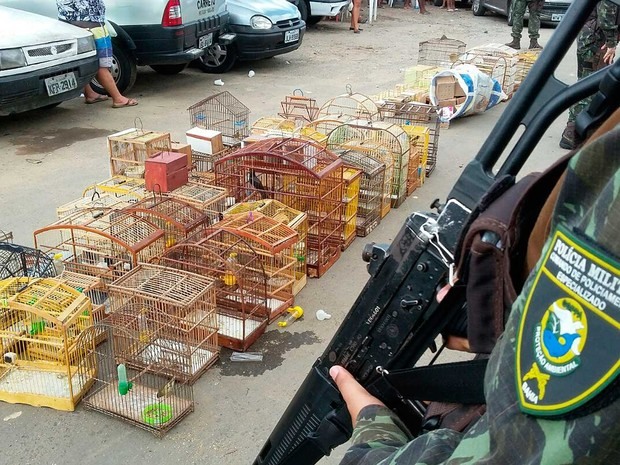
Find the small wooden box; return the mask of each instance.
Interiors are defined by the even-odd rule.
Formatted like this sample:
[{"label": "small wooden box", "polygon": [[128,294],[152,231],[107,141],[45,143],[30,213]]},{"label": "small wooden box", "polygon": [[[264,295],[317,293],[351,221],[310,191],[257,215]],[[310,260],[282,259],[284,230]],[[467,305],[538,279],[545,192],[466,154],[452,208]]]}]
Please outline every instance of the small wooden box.
[{"label": "small wooden box", "polygon": [[171,152],[160,152],[145,161],[145,186],[147,190],[159,192],[170,192],[188,183],[187,155],[183,153]]},{"label": "small wooden box", "polygon": [[187,143],[190,145],[192,150],[195,151],[207,154],[214,154],[220,152],[224,149],[222,135],[220,131],[209,130],[195,127],[186,132]]},{"label": "small wooden box", "polygon": [[171,152],[184,153],[187,155],[187,166],[188,170],[191,170],[193,166],[192,153],[191,145],[172,141],[171,146]]}]

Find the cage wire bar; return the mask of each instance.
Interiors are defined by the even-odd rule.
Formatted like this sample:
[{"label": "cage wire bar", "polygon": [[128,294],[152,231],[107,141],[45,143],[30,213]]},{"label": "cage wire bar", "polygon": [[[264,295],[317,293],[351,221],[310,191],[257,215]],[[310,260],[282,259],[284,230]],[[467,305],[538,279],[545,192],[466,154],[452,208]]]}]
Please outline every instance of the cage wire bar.
[{"label": "cage wire bar", "polygon": [[271,138],[240,149],[216,163],[216,183],[226,188],[235,202],[239,202],[273,198],[293,209],[307,213],[309,226],[306,261],[309,277],[321,277],[339,257],[343,224],[344,167],[342,161],[334,154],[315,142],[296,139]]},{"label": "cage wire bar", "polygon": [[83,197],[64,204],[57,208],[56,212],[58,220],[79,211],[91,209],[102,209],[107,208],[120,210],[137,202],[139,198],[130,194],[122,194],[102,193],[95,191],[91,196]]},{"label": "cage wire bar", "polygon": [[140,330],[139,344],[127,360],[128,364],[139,367],[154,367],[172,377],[192,384],[210,367],[216,362],[219,355],[215,291],[213,278],[201,276],[189,272],[151,264],[141,264],[133,270],[109,285],[112,322],[116,325],[122,324],[126,327]]},{"label": "cage wire bar", "polygon": [[144,178],[144,164],[145,160],[160,152],[167,152],[171,151],[171,140],[170,133],[163,133],[152,131],[147,131],[137,128],[131,128],[108,136],[108,144],[110,163],[110,176],[123,175],[138,178]]},{"label": "cage wire bar", "polygon": [[243,139],[249,135],[250,119],[250,109],[228,91],[225,91],[206,98],[189,107],[188,110],[190,118],[190,127],[198,127],[221,132],[223,143],[228,146],[237,146]]},{"label": "cage wire bar", "polygon": [[497,44],[493,43],[471,48],[460,55],[454,66],[461,64],[473,64],[481,71],[499,82],[504,93],[510,98],[514,92],[518,67],[518,51],[503,44]]},{"label": "cage wire bar", "polygon": [[167,250],[159,261],[161,265],[194,273],[214,279],[217,316],[218,342],[221,346],[240,351],[246,351],[265,331],[268,323],[267,300],[267,278],[260,258],[250,245],[241,240],[226,249],[205,241],[199,243],[181,243]]},{"label": "cage wire bar", "polygon": [[84,294],[54,278],[45,278],[29,282],[26,287],[7,299],[0,309],[0,351],[4,355],[0,361],[0,401],[50,407],[58,410],[73,411],[79,401],[92,385],[97,367],[91,353],[95,343],[94,338],[82,338],[82,333],[93,324],[92,307],[90,301]]},{"label": "cage wire bar", "polygon": [[121,175],[117,175],[88,186],[84,190],[82,196],[84,197],[93,196],[97,193],[103,193],[112,194],[119,198],[126,195],[139,200],[150,194],[145,188],[145,183],[144,179],[138,178],[133,178]]},{"label": "cage wire bar", "polygon": [[345,191],[343,199],[344,207],[344,223],[342,237],[342,251],[346,250],[356,237],[356,232],[357,212],[359,203],[360,189],[362,171],[355,167],[346,166],[344,171],[345,187]]},{"label": "cage wire bar", "polygon": [[86,408],[108,415],[144,429],[161,438],[173,427],[194,410],[193,387],[188,383],[168,375],[166,370],[157,364],[140,367],[131,366],[128,362],[135,355],[135,351],[143,345],[141,338],[143,334],[140,328],[123,319],[114,314],[109,322],[99,323],[87,331],[91,333],[90,338],[102,333],[105,341],[91,350],[98,367],[92,388],[84,398],[83,403]]},{"label": "cage wire bar", "polygon": [[449,39],[444,35],[440,38],[430,39],[419,43],[418,64],[421,65],[435,66],[447,69],[451,67],[453,63],[457,61],[459,57],[466,49],[466,43],[455,39]]},{"label": "cage wire bar", "polygon": [[228,199],[227,192],[225,188],[193,181],[184,185],[167,194],[170,197],[186,203],[206,214],[209,226],[216,223],[222,218],[222,213],[226,208]]},{"label": "cage wire bar", "polygon": [[68,216],[34,232],[35,247],[50,255],[62,254],[62,260],[65,270],[102,278],[106,285],[118,278],[142,262],[147,262],[161,255],[166,247],[164,231],[148,221],[128,212],[109,210],[84,210]]},{"label": "cage wire bar", "polygon": [[291,95],[285,97],[285,98],[281,103],[281,112],[278,113],[278,116],[303,124],[312,121],[317,118],[320,110],[315,99],[309,97],[305,97],[300,89],[295,89]]},{"label": "cage wire bar", "polygon": [[347,90],[345,94],[340,95],[327,101],[320,109],[317,118],[330,117],[349,117],[352,119],[360,119],[373,120],[377,118],[378,114],[378,109],[376,104],[372,99],[365,95],[358,93],[353,93],[351,87],[347,85]]},{"label": "cage wire bar", "polygon": [[4,279],[14,277],[54,277],[56,272],[53,261],[53,254],[49,255],[40,250],[7,242],[0,242],[0,279]]}]

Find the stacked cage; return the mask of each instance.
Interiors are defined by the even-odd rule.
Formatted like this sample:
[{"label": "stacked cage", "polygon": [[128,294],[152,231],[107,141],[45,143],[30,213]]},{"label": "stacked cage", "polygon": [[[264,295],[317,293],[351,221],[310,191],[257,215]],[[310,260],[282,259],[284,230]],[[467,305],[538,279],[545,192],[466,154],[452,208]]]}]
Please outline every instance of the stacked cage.
[{"label": "stacked cage", "polygon": [[294,132],[296,127],[295,121],[281,117],[263,117],[254,122],[251,128],[251,135],[268,135],[274,132]]},{"label": "stacked cage", "polygon": [[340,150],[338,153],[345,163],[362,171],[356,220],[356,234],[361,237],[368,235],[381,221],[381,213],[382,199],[384,194],[385,174],[385,166],[382,162],[375,159],[362,153],[351,150]]},{"label": "stacked cage", "polygon": [[250,112],[248,108],[228,91],[225,91],[206,98],[189,107],[188,110],[190,117],[190,127],[198,127],[221,132],[224,145],[229,146],[236,146],[240,144],[243,139],[249,135],[250,121]]},{"label": "stacked cage", "polygon": [[281,102],[282,111],[277,115],[279,116],[303,124],[310,122],[317,118],[320,110],[315,99],[303,96],[303,93],[299,90],[295,90],[291,96],[286,96],[284,101]]},{"label": "stacked cage", "polygon": [[515,91],[521,84],[524,80],[533,65],[540,55],[542,49],[535,49],[533,50],[522,51],[517,54],[518,63],[517,61],[517,68],[515,78]]},{"label": "stacked cage", "polygon": [[419,43],[418,64],[439,67],[446,69],[451,67],[453,63],[457,61],[466,48],[466,44],[459,40],[447,38],[445,35],[440,38],[431,39]]},{"label": "stacked cage", "polygon": [[135,200],[139,200],[145,197],[149,194],[145,188],[145,183],[144,179],[133,178],[121,175],[117,175],[89,186],[84,189],[83,193],[83,197],[90,197],[94,199],[98,194],[111,194],[118,198],[121,198],[125,196]]},{"label": "stacked cage", "polygon": [[[95,343],[94,338],[86,337],[86,331],[93,323],[91,302],[84,294],[54,278],[46,278],[32,281],[20,289],[13,295],[4,300],[0,310],[0,353],[4,354],[0,362],[0,401],[50,407],[58,410],[73,411],[78,402],[92,385],[97,367],[92,353]],[[2,285],[5,295],[12,291],[10,286]]]},{"label": "stacked cage", "polygon": [[221,219],[223,211],[226,209],[227,201],[227,192],[225,188],[215,186],[196,182],[190,182],[185,185],[178,188],[166,195],[172,198],[179,200],[193,207],[206,215],[208,224],[211,225],[216,223]]},{"label": "stacked cage", "polygon": [[359,204],[360,188],[362,171],[354,167],[347,166],[344,171],[345,187],[343,200],[344,206],[344,221],[342,237],[342,250],[344,251],[352,243],[356,236],[357,213]]},{"label": "stacked cage", "polygon": [[489,44],[472,48],[460,55],[458,61],[454,64],[473,64],[482,72],[486,74],[500,83],[502,91],[510,98],[514,94],[518,65],[518,52],[512,48],[502,44]]},{"label": "stacked cage", "polygon": [[210,185],[214,183],[214,167],[216,160],[224,156],[234,150],[234,147],[225,146],[222,151],[210,154],[201,152],[194,150],[192,152],[192,169],[189,174],[189,179],[193,182]]},{"label": "stacked cage", "polygon": [[408,126],[413,126],[414,130],[428,129],[428,148],[425,155],[422,158],[422,165],[425,171],[425,175],[428,176],[432,173],[436,166],[438,153],[440,123],[439,114],[436,107],[414,102],[400,103],[386,102],[380,106],[379,110],[381,119],[383,121],[401,126],[407,132]]},{"label": "stacked cage", "polygon": [[347,88],[347,93],[341,95],[327,101],[320,109],[317,118],[332,117],[347,117],[350,119],[359,119],[374,120],[378,115],[378,108],[374,101],[370,98],[362,94],[352,92],[350,88]]},{"label": "stacked cage", "polygon": [[57,274],[54,265],[53,258],[54,254],[49,255],[39,250],[7,242],[0,242],[0,279],[5,279],[13,277],[53,277]]},{"label": "stacked cage", "polygon": [[131,206],[124,209],[124,211],[145,219],[164,231],[166,248],[171,247],[190,236],[197,234],[208,225],[209,219],[206,213],[187,203],[172,197],[166,197],[152,196],[144,199]]},{"label": "stacked cage", "polygon": [[107,209],[105,208],[120,210],[137,202],[137,197],[130,194],[124,194],[118,195],[110,193],[104,193],[94,192],[92,195],[86,196],[67,203],[57,208],[57,218],[60,219],[64,218],[69,215],[83,210],[96,209]]},{"label": "stacked cage", "polygon": [[[250,245],[251,249],[243,253],[255,252],[260,260],[266,277],[267,303],[269,311],[268,318],[270,322],[274,320],[293,304],[294,299],[293,288],[295,281],[295,268],[297,260],[293,255],[294,251],[293,246],[299,242],[298,234],[291,228],[280,222],[257,211],[246,212],[230,215],[217,224],[215,231],[207,236],[205,243],[216,247],[220,250],[229,250],[232,244],[239,244],[239,238],[243,238],[244,242]],[[239,254],[227,257],[234,265],[239,259]]]},{"label": "stacked cage", "polygon": [[149,264],[142,264],[109,285],[111,314],[108,318],[109,323],[116,328],[123,328],[132,334],[137,332],[137,338],[132,336],[133,346],[115,334],[115,344],[126,347],[124,359],[128,365],[163,373],[179,381],[193,383],[210,367],[216,362],[219,354],[217,329],[217,317],[214,280],[209,277],[167,267]]},{"label": "stacked cage", "polygon": [[245,147],[220,160],[216,165],[216,180],[218,185],[225,187],[236,202],[273,198],[296,210],[307,213],[308,217],[308,237],[306,261],[309,277],[321,277],[339,257],[343,224],[343,216],[344,170],[342,161],[334,154],[315,142],[296,139],[271,138]]},{"label": "stacked cage", "polygon": [[[116,318],[96,325],[88,330],[93,336],[101,334],[105,342],[92,349],[92,355],[98,365],[93,386],[83,400],[83,404],[88,408],[122,420],[151,432],[159,438],[194,410],[193,390],[189,383],[170,375],[167,368],[155,362],[150,364],[132,364],[138,351],[145,347],[145,327],[151,323],[145,316],[142,321],[131,315],[120,315]],[[153,314],[147,307],[140,307],[134,312],[141,316]],[[140,328],[140,321],[146,325]]]},{"label": "stacked cage", "polygon": [[171,143],[170,134],[132,128],[108,136],[108,143],[110,163],[110,172],[112,176],[119,175],[124,175],[129,177],[140,178],[144,178],[144,164],[145,160],[162,151],[171,151]]},{"label": "stacked cage", "polygon": [[[248,243],[238,237],[237,242],[226,248],[219,247],[217,243],[211,243],[207,240],[203,240],[198,243],[187,243],[179,244],[166,251],[159,263],[165,266],[209,277],[214,280],[216,303],[218,334],[218,342],[221,346],[245,352],[264,332],[268,323],[268,315],[266,277],[261,259]],[[220,240],[229,234],[220,231]]]},{"label": "stacked cage", "polygon": [[148,221],[130,213],[114,210],[85,210],[68,216],[34,232],[34,246],[51,256],[60,254],[65,270],[102,278],[107,285],[135,267],[141,262],[147,262],[161,255],[166,247],[164,231]]},{"label": "stacked cage", "polygon": [[307,278],[306,256],[307,252],[308,216],[306,213],[291,208],[279,201],[272,199],[239,203],[232,206],[224,212],[224,217],[240,213],[252,211],[257,211],[282,223],[293,229],[298,235],[298,242],[293,245],[292,250],[292,254],[296,260],[295,267],[295,280],[293,286],[293,294],[297,295],[306,284]]}]

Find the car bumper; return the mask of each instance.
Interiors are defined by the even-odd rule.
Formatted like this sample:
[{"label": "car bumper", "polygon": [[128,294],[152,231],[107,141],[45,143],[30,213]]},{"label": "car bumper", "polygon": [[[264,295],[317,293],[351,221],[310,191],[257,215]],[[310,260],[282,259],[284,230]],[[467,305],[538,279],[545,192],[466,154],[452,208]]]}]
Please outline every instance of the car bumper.
[{"label": "car bumper", "polygon": [[332,0],[327,0],[323,1],[319,0],[310,1],[310,9],[312,16],[324,16],[333,17],[339,14],[340,12],[349,2],[348,0],[335,2]]},{"label": "car bumper", "polygon": [[[83,88],[95,75],[99,67],[98,57],[91,57],[60,65],[35,71],[8,76],[0,76],[0,115],[3,116],[35,109],[65,101],[79,96],[83,92]],[[77,82],[77,88],[54,96],[48,96],[44,80],[49,77],[60,75],[74,71]]]},{"label": "car bumper", "polygon": [[[235,41],[238,59],[243,60],[255,60],[267,58],[286,53],[296,50],[301,45],[306,26],[302,21],[300,25],[288,28],[275,28],[265,31],[255,30],[248,26],[241,26],[231,25],[230,30],[236,34],[236,39]],[[284,41],[286,32],[296,29],[299,29],[299,38],[296,42],[286,43]]]},{"label": "car bumper", "polygon": [[570,5],[568,2],[564,4],[545,4],[541,12],[540,18],[542,22],[547,23],[551,23],[555,24],[559,23],[565,14],[567,10]]}]

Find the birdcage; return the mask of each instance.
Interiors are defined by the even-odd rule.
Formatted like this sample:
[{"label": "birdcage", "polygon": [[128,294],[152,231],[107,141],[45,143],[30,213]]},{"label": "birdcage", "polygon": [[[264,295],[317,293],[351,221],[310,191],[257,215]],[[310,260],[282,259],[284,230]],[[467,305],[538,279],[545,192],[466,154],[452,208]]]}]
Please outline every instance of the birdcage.
[{"label": "birdcage", "polygon": [[[410,195],[415,189],[423,184],[425,179],[428,167],[429,150],[431,137],[430,136],[430,131],[427,127],[419,126],[410,126],[402,126],[409,136],[410,140],[410,159],[407,180],[407,195]],[[414,153],[417,158],[414,159]]]},{"label": "birdcage", "polygon": [[256,135],[264,135],[270,132],[271,130],[294,131],[296,126],[294,120],[290,120],[282,117],[264,117],[260,118],[254,122],[251,128],[251,134]]},{"label": "birdcage", "polygon": [[225,146],[223,150],[210,154],[201,152],[194,150],[192,152],[192,169],[190,176],[195,176],[202,179],[211,179],[214,168],[215,161],[236,149],[233,147]]},{"label": "birdcage", "polygon": [[0,230],[0,242],[7,242],[12,243],[13,239],[13,233],[9,231],[4,231]]},{"label": "birdcage", "polygon": [[312,121],[317,118],[320,109],[317,105],[316,99],[305,97],[300,89],[295,89],[292,95],[286,96],[284,101],[281,102],[282,111],[277,115],[296,122],[299,121],[303,124]]},{"label": "birdcage", "polygon": [[95,339],[81,337],[83,332],[93,324],[92,307],[90,301],[84,294],[54,278],[46,278],[33,281],[6,301],[0,308],[0,352],[4,355],[0,361],[0,401],[50,407],[59,410],[72,411],[93,382],[97,366],[91,354]]},{"label": "birdcage", "polygon": [[173,198],[184,202],[205,213],[208,219],[208,224],[213,224],[219,221],[227,205],[227,190],[224,188],[192,181],[169,193],[167,195]]},{"label": "birdcage", "polygon": [[169,375],[166,369],[156,363],[143,367],[132,366],[128,363],[134,355],[136,349],[145,345],[141,339],[142,332],[131,318],[123,319],[114,314],[114,319],[96,325],[87,331],[93,334],[103,334],[106,341],[92,349],[92,355],[98,366],[93,386],[84,398],[83,403],[86,408],[117,418],[151,432],[158,437],[162,437],[173,427],[194,410],[193,387],[188,383]]},{"label": "birdcage", "polygon": [[308,217],[306,213],[296,210],[274,199],[267,199],[263,200],[238,203],[228,208],[224,213],[224,217],[240,213],[252,211],[257,211],[282,223],[293,229],[298,235],[298,242],[293,245],[292,253],[296,260],[295,267],[295,281],[293,285],[293,294],[296,295],[306,285],[307,279],[306,254],[307,249]]},{"label": "birdcage", "polygon": [[[293,287],[295,283],[295,268],[297,260],[293,255],[294,251],[293,246],[299,242],[298,234],[291,228],[280,222],[257,211],[250,211],[227,216],[215,226],[214,234],[208,234],[205,242],[212,246],[216,246],[220,250],[229,250],[231,243],[238,244],[240,237],[251,246],[251,250],[257,254],[263,266],[262,267],[266,275],[267,294],[269,307],[269,322],[273,321],[292,305],[294,300]],[[235,262],[238,257],[238,252],[234,258]],[[223,234],[218,231],[228,233]]]},{"label": "birdcage", "polygon": [[250,110],[236,98],[229,91],[225,91],[206,98],[189,107],[188,111],[190,115],[190,127],[198,127],[221,132],[223,143],[229,146],[235,146],[240,144],[243,139],[249,135],[250,121]]},{"label": "birdcage", "polygon": [[317,118],[328,117],[349,117],[352,119],[361,119],[374,120],[378,115],[378,108],[374,101],[369,97],[359,93],[353,93],[352,88],[348,85],[346,93],[329,100],[320,108]]},{"label": "birdcage", "polygon": [[84,210],[68,216],[34,232],[35,247],[50,255],[61,254],[65,270],[102,278],[106,284],[121,276],[141,262],[148,262],[152,259],[161,255],[165,249],[166,243],[164,231],[148,221],[128,212],[113,210]]},{"label": "birdcage", "polygon": [[[214,279],[217,312],[218,342],[221,346],[236,350],[245,351],[263,334],[268,324],[267,287],[267,280],[262,261],[259,256],[246,241],[237,236],[237,242],[227,248],[223,248],[206,240],[195,243],[178,244],[165,252],[159,263],[164,266],[187,271]],[[225,236],[233,237],[225,232],[220,232],[218,242]]]},{"label": "birdcage", "polygon": [[[83,192],[82,196],[94,198],[98,194],[106,193],[107,194],[111,194],[118,198],[121,198],[125,196],[139,200],[151,194],[145,190],[145,183],[144,179],[131,178],[129,177],[118,175],[86,187]],[[109,207],[111,205],[102,205],[105,207]]]},{"label": "birdcage", "polygon": [[162,151],[171,151],[171,139],[169,133],[162,133],[135,128],[131,128],[108,136],[108,143],[110,162],[110,172],[112,176],[119,175],[123,175],[140,178],[143,177],[145,160]]},{"label": "birdcage", "polygon": [[345,187],[343,200],[344,206],[344,221],[342,237],[342,250],[344,250],[352,243],[356,236],[357,213],[359,202],[360,188],[362,173],[358,168],[347,166],[344,171]]},{"label": "birdcage", "polygon": [[166,197],[153,195],[142,200],[124,209],[125,212],[128,212],[145,219],[164,231],[166,247],[171,247],[191,235],[196,233],[199,229],[203,229],[209,224],[209,219],[206,213],[199,209],[187,203],[172,197]]},{"label": "birdcage", "polygon": [[17,278],[13,277],[14,278],[7,278],[0,280],[0,308],[7,308],[8,304],[8,298],[22,291],[32,283],[36,281],[41,278],[37,278],[21,277]]},{"label": "birdcage", "polygon": [[4,279],[14,277],[54,277],[56,272],[53,261],[53,255],[48,255],[40,250],[7,242],[0,242],[0,279]]},{"label": "birdcage", "polygon": [[342,161],[334,154],[315,142],[296,139],[272,138],[244,147],[222,159],[216,165],[216,183],[227,188],[230,196],[237,202],[273,198],[293,209],[307,213],[309,226],[306,261],[309,277],[321,277],[339,257],[343,222],[343,214],[344,170]]},{"label": "birdcage", "polygon": [[407,196],[410,196],[421,184],[421,180],[423,172],[421,161],[421,157],[422,149],[417,146],[412,146],[410,153],[410,157],[408,173],[407,180]]},{"label": "birdcage", "polygon": [[452,63],[456,62],[461,54],[465,52],[466,44],[459,40],[447,38],[445,35],[440,38],[431,39],[419,43],[418,65],[424,65],[437,66],[445,69],[451,67]]},{"label": "birdcage", "polygon": [[321,117],[307,124],[305,127],[323,135],[327,140],[333,130],[354,119],[354,118],[349,115],[330,115]]},{"label": "birdcage", "polygon": [[398,208],[406,198],[406,184],[409,154],[409,138],[402,127],[387,122],[377,121],[353,120],[332,131],[328,139],[328,147],[338,146],[342,148],[351,148],[348,141],[363,141],[376,142],[389,150],[393,166],[391,190],[391,208]]},{"label": "birdcage", "polygon": [[195,274],[190,272],[157,265],[144,263],[109,285],[112,321],[119,322],[139,329],[141,345],[135,349],[134,353],[126,357],[128,364],[145,367],[156,365],[169,375],[184,381],[195,382],[203,372],[215,363],[218,357],[217,319],[214,280],[212,278]]},{"label": "birdcage", "polygon": [[418,88],[422,90],[423,89],[427,92],[429,91],[431,82],[433,76],[444,69],[450,66],[435,66],[423,64],[419,64],[406,68],[404,76],[404,87],[410,89]]},{"label": "birdcage", "polygon": [[509,97],[513,95],[517,75],[518,65],[518,51],[506,45],[492,43],[468,49],[465,53],[461,54],[455,64],[473,64],[481,71],[499,82],[504,93]]},{"label": "birdcage", "polygon": [[424,128],[428,128],[428,148],[425,161],[423,161],[426,176],[430,175],[436,167],[438,153],[440,129],[440,123],[439,114],[435,106],[412,102],[402,103],[386,102],[378,108],[380,113],[382,121],[402,126],[406,133],[409,126],[414,126],[415,130],[420,131]]},{"label": "birdcage", "polygon": [[58,207],[56,211],[58,219],[61,219],[73,213],[84,210],[95,209],[103,209],[107,208],[119,210],[131,205],[135,203],[138,199],[137,197],[129,194],[122,194],[118,195],[110,193],[93,192],[93,194],[89,196],[79,198]]},{"label": "birdcage", "polygon": [[362,171],[362,175],[360,183],[359,197],[356,220],[356,234],[362,237],[367,235],[381,222],[381,211],[382,199],[384,194],[385,172],[385,166],[382,162],[362,153],[345,149],[337,152],[346,164],[354,167]]},{"label": "birdcage", "polygon": [[532,49],[534,50],[529,50],[518,52],[517,57],[518,60],[515,78],[515,90],[523,81],[529,72],[534,63],[540,55],[542,49]]}]

